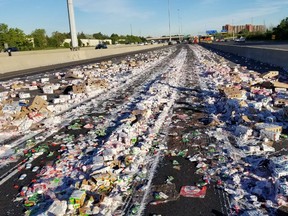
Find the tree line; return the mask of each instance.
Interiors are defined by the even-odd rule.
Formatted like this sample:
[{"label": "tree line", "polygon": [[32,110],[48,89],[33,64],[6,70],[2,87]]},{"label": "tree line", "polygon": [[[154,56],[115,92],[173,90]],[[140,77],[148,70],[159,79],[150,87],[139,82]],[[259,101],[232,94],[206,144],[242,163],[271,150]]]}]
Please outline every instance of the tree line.
[{"label": "tree line", "polygon": [[276,27],[269,29],[267,29],[266,32],[256,32],[252,33],[247,31],[248,30],[244,30],[238,34],[241,36],[243,36],[245,37],[249,40],[272,40],[273,37],[273,40],[288,40],[288,17],[284,18],[286,19],[281,20],[280,25],[279,23]]},{"label": "tree line", "polygon": [[[25,34],[24,31],[18,28],[9,28],[7,24],[0,23],[0,50],[2,50],[7,46],[12,47],[16,47],[20,50],[33,50],[64,47],[69,48],[71,45],[68,43],[64,43],[64,39],[71,39],[70,33],[63,33],[56,31],[52,33],[50,37],[46,34],[45,29],[36,29],[28,35]],[[77,34],[79,46],[84,46],[80,39],[97,39],[102,40],[107,39],[111,39],[112,44],[121,43],[119,44],[132,43],[137,43],[146,42],[146,38],[132,35],[125,35],[111,34],[111,36],[105,35],[100,32],[89,35],[85,34],[82,32]]]}]

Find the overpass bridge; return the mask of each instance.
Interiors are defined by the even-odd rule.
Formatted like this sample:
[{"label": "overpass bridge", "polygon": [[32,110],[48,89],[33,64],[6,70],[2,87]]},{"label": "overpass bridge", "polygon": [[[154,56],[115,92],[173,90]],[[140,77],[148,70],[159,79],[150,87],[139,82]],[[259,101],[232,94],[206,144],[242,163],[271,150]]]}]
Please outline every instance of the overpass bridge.
[{"label": "overpass bridge", "polygon": [[[147,37],[146,40],[149,41],[169,41],[170,37],[170,36],[162,36],[160,37]],[[171,36],[171,40],[175,41],[187,39],[187,41],[190,37],[190,35],[175,35]]]}]

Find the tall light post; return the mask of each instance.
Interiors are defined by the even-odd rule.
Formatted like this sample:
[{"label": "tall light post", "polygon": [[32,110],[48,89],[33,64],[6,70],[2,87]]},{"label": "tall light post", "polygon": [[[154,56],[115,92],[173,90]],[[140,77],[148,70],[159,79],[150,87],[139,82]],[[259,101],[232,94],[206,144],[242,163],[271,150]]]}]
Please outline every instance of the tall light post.
[{"label": "tall light post", "polygon": [[233,23],[234,20],[232,18],[232,39],[234,42],[234,21]]},{"label": "tall light post", "polygon": [[71,38],[72,46],[72,50],[78,50],[78,42],[76,29],[74,13],[73,3],[72,0],[67,0],[68,14],[69,18],[69,22]]},{"label": "tall light post", "polygon": [[181,27],[180,22],[180,11],[181,10],[177,9],[178,13],[178,27],[179,25],[178,29],[179,28],[178,32],[179,40],[180,42],[180,36],[181,34],[180,25]]},{"label": "tall light post", "polygon": [[170,18],[170,0],[168,0],[168,12],[169,26],[169,42],[171,42],[171,31]]},{"label": "tall light post", "polygon": [[178,39],[180,42],[180,20],[179,9],[177,9],[178,15]]}]

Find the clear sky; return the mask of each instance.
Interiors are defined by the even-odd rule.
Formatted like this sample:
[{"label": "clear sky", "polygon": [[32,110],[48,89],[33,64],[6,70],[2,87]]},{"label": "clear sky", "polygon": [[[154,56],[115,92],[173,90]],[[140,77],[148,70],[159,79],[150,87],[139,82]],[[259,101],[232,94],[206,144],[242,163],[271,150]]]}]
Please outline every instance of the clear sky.
[{"label": "clear sky", "polygon": [[[130,34],[141,36],[156,36],[169,35],[169,23],[168,8],[170,8],[170,23],[172,35],[180,33],[186,35],[204,34],[206,30],[216,30],[220,31],[223,25],[228,24],[241,25],[250,23],[262,25],[265,24],[267,28],[278,25],[282,19],[288,17],[288,0],[73,0],[75,16],[76,28],[77,32],[83,32],[87,34],[91,34],[99,32],[109,35],[113,33],[121,34],[125,35]],[[19,28],[29,35],[34,29],[45,29],[49,37],[53,31],[65,32],[70,32],[69,27],[67,7],[67,0],[0,0],[0,23],[5,23],[10,28]]]}]

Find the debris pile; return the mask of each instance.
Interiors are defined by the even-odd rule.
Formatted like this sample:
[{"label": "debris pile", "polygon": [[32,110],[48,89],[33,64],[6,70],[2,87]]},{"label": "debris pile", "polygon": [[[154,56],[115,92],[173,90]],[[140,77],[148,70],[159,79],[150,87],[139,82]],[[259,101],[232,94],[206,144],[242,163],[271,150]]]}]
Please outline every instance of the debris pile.
[{"label": "debris pile", "polygon": [[[179,158],[184,157],[190,161],[194,172],[187,175],[195,175],[189,185],[184,184],[175,186],[180,186],[179,195],[176,199],[172,199],[165,192],[170,190],[155,190],[152,186],[145,201],[152,206],[178,200],[179,196],[190,198],[205,198],[207,190],[214,190],[214,193],[223,193],[220,198],[229,215],[276,215],[279,208],[288,208],[288,201],[287,190],[288,186],[287,159],[287,108],[285,102],[287,95],[287,77],[276,71],[269,71],[263,74],[248,70],[246,66],[237,65],[232,67],[230,63],[213,53],[198,46],[192,48],[197,58],[194,70],[194,80],[198,78],[199,89],[195,89],[195,94],[185,98],[180,105],[174,105],[174,113],[170,119],[168,136],[170,137],[169,151],[165,153],[165,165],[169,161],[171,165],[166,165],[161,169],[173,169],[185,175],[184,162],[178,162]],[[164,187],[177,181],[176,171],[172,177],[169,172],[165,183],[160,186]],[[134,203],[133,211],[139,216],[142,211],[139,200]],[[157,195],[158,200],[150,198],[153,194]],[[201,123],[195,123],[195,115]],[[156,211],[156,208],[151,207],[152,211]],[[157,184],[161,181],[156,179]],[[141,193],[141,189],[136,193]]]},{"label": "debris pile", "polygon": [[[248,70],[246,66],[237,65],[234,67],[229,67],[228,62],[222,59],[218,62],[211,59],[217,59],[216,55],[199,47],[195,47],[194,51],[198,58],[199,63],[197,68],[201,76],[202,90],[206,92],[203,98],[208,116],[216,123],[207,128],[205,133],[210,137],[211,143],[209,143],[211,156],[217,165],[213,166],[209,165],[205,168],[204,173],[205,179],[213,179],[218,183],[218,187],[223,189],[229,196],[231,204],[231,211],[236,214],[251,215],[253,211],[257,212],[262,215],[274,214],[280,206],[288,206],[287,191],[288,184],[286,182],[288,177],[286,160],[287,158],[287,145],[284,144],[287,134],[287,121],[286,112],[287,108],[284,99],[288,96],[287,91],[287,84],[283,81],[278,80],[287,80],[286,76],[282,75],[277,71],[269,71],[263,74]],[[195,159],[199,166],[204,161]],[[206,56],[210,56],[211,61],[207,61]]]},{"label": "debris pile", "polygon": [[[40,133],[47,133],[47,137],[57,131],[65,121],[69,121],[71,117],[68,113],[75,112],[73,109],[108,91],[117,91],[121,86],[126,84],[140,76],[142,71],[151,68],[167,56],[171,54],[171,50],[164,50],[150,52],[142,54],[136,54],[132,57],[128,57],[124,60],[117,63],[110,61],[97,63],[84,66],[80,66],[70,69],[66,72],[61,71],[32,76],[23,79],[19,78],[7,81],[0,82],[0,142],[2,145],[0,151],[0,158],[5,160],[5,164],[16,160],[19,156],[13,154],[18,150],[21,140],[29,139]],[[9,161],[9,158],[14,160]]]},{"label": "debris pile", "polygon": [[[117,127],[111,131],[107,129],[115,124],[110,119],[99,116],[95,116],[85,109],[80,108],[76,109],[78,118],[66,125],[65,132],[53,136],[51,145],[60,146],[58,151],[53,153],[59,155],[56,159],[45,165],[39,171],[38,178],[20,193],[16,200],[21,201],[29,208],[28,212],[32,214],[43,211],[47,214],[56,212],[60,215],[64,212],[68,214],[97,214],[110,215],[125,208],[125,202],[133,193],[133,187],[137,181],[149,178],[148,170],[157,154],[154,148],[156,136],[176,98],[177,90],[169,87],[180,83],[180,75],[175,80],[176,74],[181,74],[181,69],[185,59],[186,51],[181,51],[165,70],[152,75],[155,79],[152,85],[149,81],[142,91],[134,96],[115,114]],[[135,103],[135,107],[131,108],[131,103]],[[157,78],[160,73],[161,79]]]},{"label": "debris pile", "polygon": [[[14,151],[25,157],[22,168],[33,169],[37,174],[30,184],[22,187],[15,201],[22,201],[29,214],[58,215],[102,215],[141,214],[146,204],[154,206],[184,199],[205,199],[212,187],[229,199],[226,207],[231,215],[272,215],[279,207],[288,207],[288,168],[286,143],[288,110],[286,102],[288,85],[283,81],[287,78],[277,71],[269,71],[264,74],[248,70],[246,66],[237,65],[232,67],[226,60],[199,46],[189,46],[195,55],[192,72],[187,70],[187,48],[176,52],[174,48],[146,54],[138,54],[117,64],[110,61],[74,68],[65,73],[59,72],[36,79],[32,82],[17,80],[2,83],[0,114],[1,137],[16,137],[24,134],[32,136],[19,146],[20,141],[0,146],[1,159],[7,163],[17,160],[17,154],[12,157]],[[164,184],[152,184],[156,168],[163,158],[168,158],[168,164],[174,173],[184,172],[184,163],[188,163],[194,173],[189,174],[194,181],[180,185],[176,176],[169,173],[166,177]],[[148,71],[152,72],[144,86],[132,86],[138,90],[129,95],[121,91],[121,97],[112,100],[110,96],[121,90],[124,85],[128,86]],[[41,168],[26,166],[35,159],[44,155],[46,160]],[[167,66],[153,71],[153,67],[174,53]],[[185,89],[184,76],[187,82],[197,81],[197,87]],[[22,169],[19,181],[25,181],[25,173]],[[186,99],[179,98],[181,93],[186,92]],[[117,104],[117,99],[124,101],[121,105]],[[175,143],[167,145],[168,138]],[[191,112],[184,113],[180,110],[186,109]]]}]

